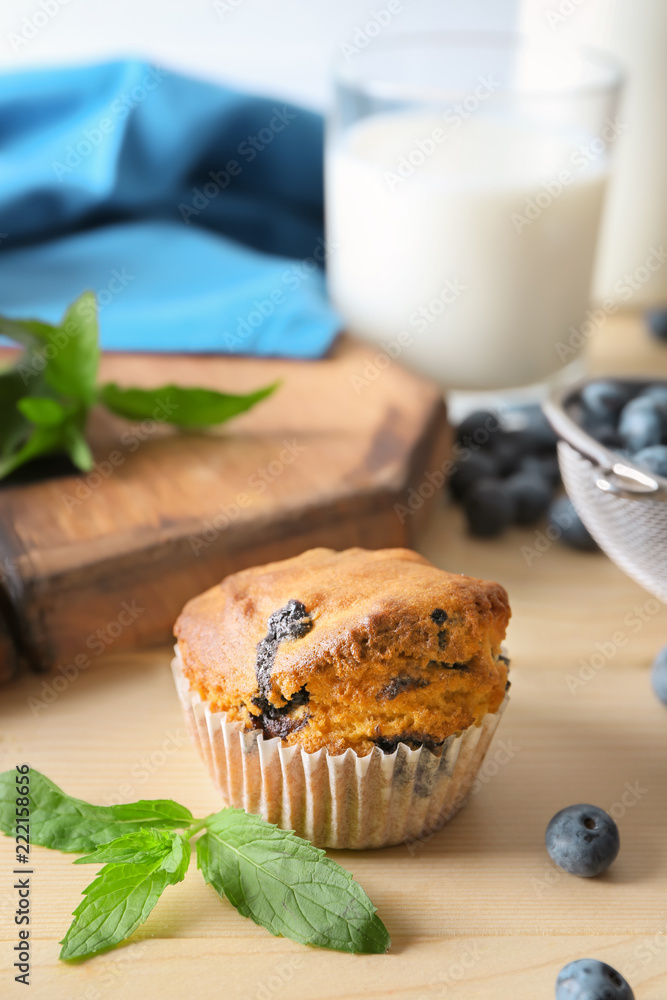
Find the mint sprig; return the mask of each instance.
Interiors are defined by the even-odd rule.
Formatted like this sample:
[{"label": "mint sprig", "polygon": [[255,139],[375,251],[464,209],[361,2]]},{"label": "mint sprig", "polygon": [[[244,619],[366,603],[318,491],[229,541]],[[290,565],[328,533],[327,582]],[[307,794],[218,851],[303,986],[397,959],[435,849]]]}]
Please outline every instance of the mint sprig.
[{"label": "mint sprig", "polygon": [[0,480],[31,460],[49,453],[64,452],[78,469],[88,471],[94,467],[94,459],[84,435],[89,411],[96,404],[104,406],[112,412],[131,420],[153,419],[184,428],[200,428],[222,423],[247,410],[271,394],[279,383],[274,383],[250,393],[237,395],[213,390],[169,385],[154,389],[122,388],[115,383],[97,384],[100,353],[96,301],[93,292],[86,292],[67,309],[61,325],[52,325],[35,320],[16,320],[0,316],[0,334],[22,345],[25,350],[12,367],[0,372]]},{"label": "mint sprig", "polygon": [[[390,947],[390,938],[372,903],[352,875],[304,839],[239,809],[227,808],[202,820],[195,820],[187,808],[171,800],[149,800],[107,807],[94,805],[69,796],[36,769],[29,772],[31,843],[64,851],[89,852],[74,864],[105,864],[95,880],[83,892],[84,898],[74,912],[74,919],[62,942],[61,960],[82,959],[110,949],[128,937],[148,917],[165,888],[182,880],[190,862],[191,842],[196,838],[197,862],[206,882],[245,916],[272,933],[303,943],[350,953],[384,953]],[[12,837],[15,833],[16,775],[11,771],[0,774],[0,830]]]}]

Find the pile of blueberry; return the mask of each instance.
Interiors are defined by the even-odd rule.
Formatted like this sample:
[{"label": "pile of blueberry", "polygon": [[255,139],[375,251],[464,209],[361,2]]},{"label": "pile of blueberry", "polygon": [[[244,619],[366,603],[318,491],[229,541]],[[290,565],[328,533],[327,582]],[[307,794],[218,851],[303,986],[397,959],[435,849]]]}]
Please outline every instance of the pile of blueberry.
[{"label": "pile of blueberry", "polygon": [[577,416],[584,430],[603,444],[628,458],[651,473],[667,477],[667,383],[656,383],[641,387],[612,380],[599,380],[586,383],[580,395],[580,407]]},{"label": "pile of blueberry", "polygon": [[558,438],[538,405],[526,405],[507,412],[501,421],[492,411],[480,410],[471,413],[457,426],[454,453],[455,468],[449,480],[450,493],[463,505],[470,533],[479,537],[496,537],[511,525],[533,526],[547,515],[557,529],[557,538],[578,549],[593,550],[597,547],[566,496],[559,495],[561,484],[556,448]]}]

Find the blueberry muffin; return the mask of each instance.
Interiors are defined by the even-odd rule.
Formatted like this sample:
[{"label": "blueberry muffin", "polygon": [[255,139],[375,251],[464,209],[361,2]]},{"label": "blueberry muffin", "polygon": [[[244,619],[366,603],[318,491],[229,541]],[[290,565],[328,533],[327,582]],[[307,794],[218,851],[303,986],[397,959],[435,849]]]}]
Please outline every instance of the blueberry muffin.
[{"label": "blueberry muffin", "polygon": [[[307,816],[321,805],[329,829],[314,838],[331,846],[372,846],[373,835],[384,843],[399,798],[438,799],[420,811],[438,826],[460,804],[478,769],[505,700],[508,661],[500,650],[510,615],[507,596],[501,585],[442,571],[416,553],[405,549],[336,551],[320,548],[291,559],[235,573],[188,603],[176,623],[177,649],[175,672],[191,729],[225,799],[263,814],[306,835]],[[331,832],[334,813],[339,825],[342,803],[354,784],[355,807],[344,831]],[[371,817],[364,818],[364,794],[379,812],[386,834],[370,831]],[[387,795],[366,781],[369,775],[390,786]],[[325,768],[314,786],[312,778],[322,760]],[[397,827],[389,835],[396,843]]]}]

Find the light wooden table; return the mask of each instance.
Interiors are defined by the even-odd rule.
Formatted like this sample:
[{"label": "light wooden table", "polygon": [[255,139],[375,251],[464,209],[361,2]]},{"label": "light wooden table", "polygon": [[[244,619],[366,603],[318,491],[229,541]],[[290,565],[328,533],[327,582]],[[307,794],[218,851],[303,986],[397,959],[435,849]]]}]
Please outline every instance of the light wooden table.
[{"label": "light wooden table", "polygon": [[[601,555],[578,554],[554,544],[529,566],[520,548],[533,540],[534,530],[512,531],[500,541],[480,542],[464,536],[459,510],[437,508],[423,533],[420,548],[441,567],[499,580],[508,587],[514,612],[508,640],[512,658],[511,702],[485,766],[483,787],[451,824],[426,844],[365,853],[332,852],[359,880],[375,902],[394,942],[388,956],[351,957],[303,947],[269,935],[221,901],[192,865],[184,883],[168,890],[131,945],[73,968],[57,962],[58,945],[92,869],[72,866],[71,857],[40,849],[34,851],[32,1000],[83,1000],[179,998],[242,1000],[342,1000],[400,998],[404,1000],[539,1000],[552,997],[558,969],[574,958],[592,956],[608,961],[628,976],[639,1000],[665,1000],[667,993],[667,712],[649,691],[648,666],[657,649],[667,642],[667,612]],[[170,676],[168,650],[102,659],[72,682],[49,707],[34,714],[27,699],[42,697],[47,678],[25,678],[0,692],[2,768],[27,760],[73,794],[101,803],[147,797],[175,797],[201,816],[217,808],[216,796],[188,740]],[[557,808],[589,800],[615,812],[621,832],[622,851],[611,871],[593,881],[559,874],[542,846],[545,825]],[[667,372],[667,350],[650,344],[633,319],[611,322],[593,345],[597,370]],[[0,999],[25,995],[13,980],[12,841],[0,837]],[[602,645],[608,652],[603,666],[582,671],[587,680],[570,690],[569,683]],[[620,631],[627,641],[614,646],[612,636]]]}]

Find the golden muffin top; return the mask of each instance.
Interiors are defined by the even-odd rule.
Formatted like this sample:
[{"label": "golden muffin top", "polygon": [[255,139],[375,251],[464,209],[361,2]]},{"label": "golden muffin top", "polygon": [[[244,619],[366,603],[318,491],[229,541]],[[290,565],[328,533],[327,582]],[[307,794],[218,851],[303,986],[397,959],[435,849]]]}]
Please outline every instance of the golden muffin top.
[{"label": "golden muffin top", "polygon": [[499,652],[510,616],[507,594],[499,584],[439,570],[419,554],[405,549],[366,550],[355,548],[340,552],[319,547],[290,559],[238,572],[187,603],[174,628],[186,678],[210,707],[263,732],[265,738],[279,737],[288,745],[298,744],[310,753],[324,747],[336,755],[350,748],[362,756],[377,746],[389,753],[400,743],[437,749],[449,735],[457,734],[500,707],[507,684],[507,661]]}]

